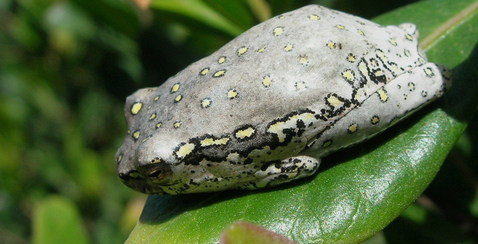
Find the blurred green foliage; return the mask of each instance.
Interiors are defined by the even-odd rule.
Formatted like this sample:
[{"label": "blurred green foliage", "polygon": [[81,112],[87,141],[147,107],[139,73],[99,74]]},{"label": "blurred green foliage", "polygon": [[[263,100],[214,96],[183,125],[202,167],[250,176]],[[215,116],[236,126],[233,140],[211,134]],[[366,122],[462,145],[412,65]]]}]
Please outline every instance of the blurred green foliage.
[{"label": "blurred green foliage", "polygon": [[[81,217],[77,226],[76,235],[85,235],[84,241],[96,243],[119,243],[125,240],[139,216],[145,197],[123,186],[117,178],[113,157],[126,129],[123,117],[123,104],[125,97],[139,88],[158,85],[192,62],[209,54],[249,27],[270,17],[308,4],[316,3],[369,18],[414,1],[342,0],[303,1],[285,0],[233,0],[229,1],[211,0],[156,0],[151,2],[151,9],[144,10],[130,0],[1,0],[0,5],[0,243],[26,243],[33,239],[37,244],[39,233],[32,233],[45,228],[38,216],[49,216],[49,204],[60,204],[66,212],[56,211],[59,216],[68,215],[75,221],[77,212]],[[383,232],[389,244],[397,240],[438,240],[435,235],[451,233],[453,240],[478,240],[478,201],[476,195],[477,177],[478,129],[476,119],[458,144],[436,180],[421,199]]]},{"label": "blurred green foliage", "polygon": [[124,240],[135,221],[129,223],[121,222],[125,207],[130,199],[140,196],[125,188],[116,178],[113,157],[125,129],[122,109],[124,97],[139,86],[142,72],[138,41],[142,27],[138,9],[129,1],[64,1],[42,0],[12,1],[6,0],[0,4],[0,159],[0,243],[27,242],[32,234],[32,219],[36,207],[41,205],[51,195],[62,195],[78,209],[82,217],[82,223],[88,231],[89,239],[95,242],[116,243]]},{"label": "blurred green foliage", "polygon": [[80,217],[76,208],[69,200],[63,197],[56,196],[52,196],[43,201],[36,207],[33,225],[34,234],[32,242],[36,244],[64,243],[79,244],[84,244],[88,243],[84,227],[82,225]]}]

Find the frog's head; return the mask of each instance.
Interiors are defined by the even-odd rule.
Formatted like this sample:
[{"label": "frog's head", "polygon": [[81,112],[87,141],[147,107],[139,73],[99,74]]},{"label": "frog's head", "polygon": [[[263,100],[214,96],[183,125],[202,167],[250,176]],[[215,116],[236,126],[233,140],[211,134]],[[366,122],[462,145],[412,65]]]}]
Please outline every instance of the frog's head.
[{"label": "frog's head", "polygon": [[[182,112],[179,120],[170,107],[181,105],[176,103],[168,103],[167,96],[171,94],[156,88],[146,88],[138,91],[127,98],[124,111],[127,123],[128,132],[116,155],[118,175],[124,184],[135,190],[149,194],[176,194],[194,191],[200,184],[198,179],[208,178],[206,170],[199,165],[204,158],[210,158],[204,154],[220,155],[226,145],[231,139],[227,137],[214,137],[198,131],[202,128],[207,128],[212,130],[212,126],[201,125],[198,119],[189,117],[193,113]],[[158,101],[161,95],[162,102]],[[179,111],[187,110],[183,108]]]},{"label": "frog's head", "polygon": [[179,141],[171,135],[156,134],[152,136],[147,140],[135,140],[133,136],[127,135],[116,156],[118,174],[123,183],[135,190],[149,194],[175,194],[187,192],[196,186],[188,181],[203,176],[203,170],[198,166],[202,158],[201,153],[197,148],[197,143],[193,142],[187,143]]},{"label": "frog's head", "polygon": [[179,161],[173,154],[176,143],[174,133],[178,133],[178,129],[170,129],[164,124],[168,123],[172,127],[173,122],[169,121],[162,117],[165,113],[157,100],[159,99],[158,90],[154,88],[146,88],[138,91],[127,98],[125,106],[125,115],[128,127],[128,132],[123,142],[116,155],[117,168],[119,176],[123,183],[133,189],[148,194],[165,194],[172,193],[176,189],[175,185],[179,183],[177,174]]},{"label": "frog's head", "polygon": [[127,136],[122,146],[117,153],[116,157],[118,172],[120,178],[124,184],[133,189],[148,194],[168,194],[160,187],[174,184],[173,174],[174,162],[167,162],[163,159],[150,153],[152,145],[146,141],[142,142],[135,141],[131,136]]}]

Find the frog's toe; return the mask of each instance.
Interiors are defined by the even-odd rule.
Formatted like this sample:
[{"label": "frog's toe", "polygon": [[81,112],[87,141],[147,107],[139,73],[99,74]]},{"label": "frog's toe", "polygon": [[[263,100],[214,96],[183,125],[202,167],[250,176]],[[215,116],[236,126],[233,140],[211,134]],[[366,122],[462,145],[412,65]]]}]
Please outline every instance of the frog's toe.
[{"label": "frog's toe", "polygon": [[301,178],[309,176],[314,174],[318,168],[320,164],[320,160],[309,156],[295,156],[279,161],[269,164],[256,173],[256,175],[260,180],[254,184],[254,188],[260,188],[268,186],[272,186],[277,185]]}]

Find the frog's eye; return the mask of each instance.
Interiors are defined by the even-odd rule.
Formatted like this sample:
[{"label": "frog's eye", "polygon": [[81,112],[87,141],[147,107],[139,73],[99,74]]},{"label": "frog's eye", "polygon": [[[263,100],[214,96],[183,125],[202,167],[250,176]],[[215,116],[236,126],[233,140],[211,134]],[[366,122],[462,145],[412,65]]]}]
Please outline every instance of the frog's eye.
[{"label": "frog's eye", "polygon": [[136,170],[132,170],[127,173],[120,173],[119,175],[120,179],[124,181],[137,180],[141,180],[145,178],[149,178],[150,180],[159,181],[160,181],[166,178],[171,175],[172,171],[169,165],[170,164],[160,163],[150,163],[152,164],[148,164],[141,166]]},{"label": "frog's eye", "polygon": [[162,172],[162,170],[158,169],[156,170],[155,170],[151,172],[146,176],[150,177],[154,177],[155,178],[161,176]]},{"label": "frog's eye", "polygon": [[138,170],[146,177],[154,179],[155,181],[164,179],[171,175],[172,171],[169,165],[170,164],[162,163],[151,163],[153,164],[149,164],[141,166]]}]

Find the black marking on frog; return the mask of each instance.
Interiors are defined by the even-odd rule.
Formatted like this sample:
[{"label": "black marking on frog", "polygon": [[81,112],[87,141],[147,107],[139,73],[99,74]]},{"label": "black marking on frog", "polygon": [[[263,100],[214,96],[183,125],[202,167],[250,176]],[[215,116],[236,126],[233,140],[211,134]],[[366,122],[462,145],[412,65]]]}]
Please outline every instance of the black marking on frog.
[{"label": "black marking on frog", "polygon": [[[341,114],[347,109],[351,107],[354,104],[353,101],[340,96],[334,93],[330,93],[325,97],[324,98],[325,104],[330,108],[328,109],[322,109],[321,112],[321,116],[325,118],[329,118],[334,117]],[[330,103],[328,99],[332,97],[334,97],[338,100],[343,103],[340,107],[336,107],[332,104]]]}]

